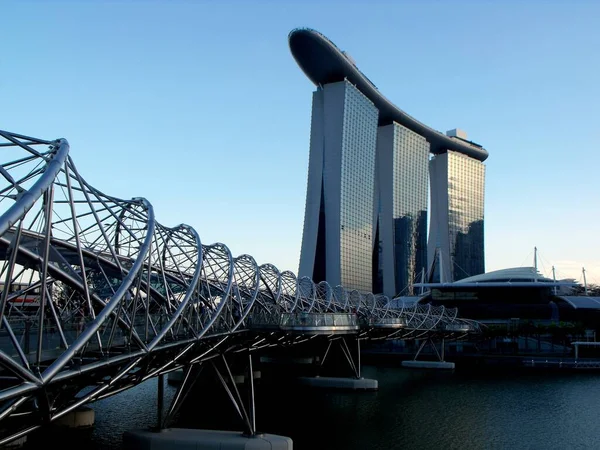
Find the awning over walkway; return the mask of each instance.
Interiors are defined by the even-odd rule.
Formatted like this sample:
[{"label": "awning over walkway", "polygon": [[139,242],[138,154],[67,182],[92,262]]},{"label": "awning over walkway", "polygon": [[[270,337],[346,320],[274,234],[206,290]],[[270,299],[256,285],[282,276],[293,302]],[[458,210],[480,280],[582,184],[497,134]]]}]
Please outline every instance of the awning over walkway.
[{"label": "awning over walkway", "polygon": [[559,298],[570,304],[573,308],[578,309],[591,309],[600,310],[600,297],[582,296],[560,296]]}]

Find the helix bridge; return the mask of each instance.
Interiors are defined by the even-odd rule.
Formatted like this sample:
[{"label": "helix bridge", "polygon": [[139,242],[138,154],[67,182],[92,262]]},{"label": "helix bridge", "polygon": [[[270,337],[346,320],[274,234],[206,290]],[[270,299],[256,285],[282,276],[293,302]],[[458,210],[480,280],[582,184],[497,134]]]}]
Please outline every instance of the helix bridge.
[{"label": "helix bridge", "polygon": [[302,277],[268,264],[258,265],[251,255],[234,256],[223,243],[203,244],[197,231],[189,225],[165,226],[157,221],[152,205],[145,198],[119,199],[92,187],[77,170],[65,139],[45,140],[0,130],[0,146],[2,150],[0,212],[0,446],[60,418],[83,405],[120,393],[149,379],[182,368],[190,369],[218,356],[238,352],[251,352],[272,347],[295,346],[314,339],[334,340],[349,335],[355,340],[396,339],[418,339],[424,336],[459,337],[477,331],[477,323],[457,317],[457,310],[418,304],[395,306],[383,295],[366,294]]}]

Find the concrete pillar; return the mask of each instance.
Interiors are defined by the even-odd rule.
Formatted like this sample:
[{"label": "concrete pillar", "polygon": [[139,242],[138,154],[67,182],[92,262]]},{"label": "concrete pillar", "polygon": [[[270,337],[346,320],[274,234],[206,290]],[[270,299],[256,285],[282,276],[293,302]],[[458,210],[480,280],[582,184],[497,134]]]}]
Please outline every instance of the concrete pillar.
[{"label": "concrete pillar", "polygon": [[354,390],[378,390],[378,380],[361,378],[348,378],[326,377],[320,377],[299,377],[298,381],[300,384],[312,387],[333,389]]},{"label": "concrete pillar", "polygon": [[51,422],[57,426],[72,428],[89,428],[94,426],[95,420],[95,413],[93,409],[86,406],[82,406],[66,414],[53,422]]},{"label": "concrete pillar", "polygon": [[293,444],[291,439],[283,436],[268,434],[258,434],[254,436],[247,436],[239,432],[191,429],[169,428],[156,432],[145,430],[126,431],[123,436],[124,449],[129,450],[210,450],[214,449],[229,450],[292,450]]},{"label": "concrete pillar", "polygon": [[406,360],[401,363],[402,367],[422,369],[431,369],[454,370],[455,368],[455,363],[451,362],[439,361],[433,361],[411,360]]}]

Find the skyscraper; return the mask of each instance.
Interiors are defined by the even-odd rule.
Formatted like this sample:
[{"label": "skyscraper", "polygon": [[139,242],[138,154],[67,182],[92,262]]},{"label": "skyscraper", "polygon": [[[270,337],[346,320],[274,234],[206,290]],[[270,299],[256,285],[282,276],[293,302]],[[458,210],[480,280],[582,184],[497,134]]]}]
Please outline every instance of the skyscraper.
[{"label": "skyscraper", "polygon": [[377,275],[374,281],[374,291],[382,292],[390,298],[396,295],[412,295],[412,283],[426,267],[428,184],[428,171],[429,145],[425,138],[394,122],[389,125],[379,127],[377,141],[377,167],[376,194],[378,199],[377,246],[376,268]]},{"label": "skyscraper", "polygon": [[[313,99],[307,195],[299,275],[361,291],[383,292],[389,296],[411,294],[411,284],[424,268],[447,268],[449,280],[483,272],[483,220],[484,162],[488,155],[484,148],[466,139],[466,134],[457,130],[447,136],[427,126],[393,105],[357,67],[353,59],[320,33],[310,29],[296,29],[289,34],[289,43],[292,54],[309,79],[317,86]],[[427,243],[427,164],[431,177],[431,226]],[[429,153],[436,155],[428,164]]]},{"label": "skyscraper", "polygon": [[433,158],[430,162],[431,204],[431,224],[428,248],[429,280],[435,282],[452,282],[471,276],[483,273],[485,268],[484,259],[484,199],[485,167],[482,162],[457,152],[449,151]]},{"label": "skyscraper", "polygon": [[327,84],[313,93],[308,184],[299,276],[309,276],[316,282],[326,280],[333,286],[342,285],[348,288],[366,292],[372,292],[373,217],[374,187],[378,111],[371,101],[352,84],[345,80],[339,82]]}]

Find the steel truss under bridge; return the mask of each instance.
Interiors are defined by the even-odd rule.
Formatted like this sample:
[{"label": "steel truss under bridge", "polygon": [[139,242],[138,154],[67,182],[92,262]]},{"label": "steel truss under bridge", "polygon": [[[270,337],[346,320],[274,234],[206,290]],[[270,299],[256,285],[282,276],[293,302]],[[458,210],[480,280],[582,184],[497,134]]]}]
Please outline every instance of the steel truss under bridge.
[{"label": "steel truss under bridge", "polygon": [[250,254],[233,257],[228,247],[220,243],[204,245],[194,227],[183,224],[169,228],[158,223],[151,204],[143,197],[126,200],[110,196],[87,183],[69,155],[69,144],[65,139],[43,140],[0,130],[0,190],[0,431],[0,444],[13,440],[61,417],[84,404],[116,394],[160,374],[206,360],[224,352],[298,343],[319,335],[355,334],[359,339],[414,338],[425,335],[455,336],[477,331],[477,324],[457,317],[457,311],[421,305],[392,310],[388,298],[318,283],[267,264],[259,266]]}]

